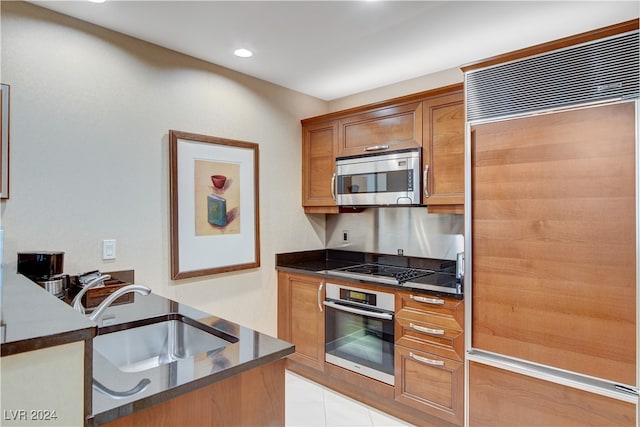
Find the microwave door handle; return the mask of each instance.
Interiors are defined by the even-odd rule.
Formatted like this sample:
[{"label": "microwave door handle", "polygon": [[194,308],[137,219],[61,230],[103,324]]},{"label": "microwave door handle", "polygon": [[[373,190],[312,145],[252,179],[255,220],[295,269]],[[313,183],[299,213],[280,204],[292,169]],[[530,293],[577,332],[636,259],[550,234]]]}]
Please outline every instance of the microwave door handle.
[{"label": "microwave door handle", "polygon": [[386,320],[393,320],[393,315],[386,313],[378,313],[345,306],[337,304],[332,301],[325,301],[322,303],[326,306],[333,308],[337,310],[348,312],[353,314],[357,314],[369,317]]},{"label": "microwave door handle", "polygon": [[331,181],[331,195],[335,203],[336,199],[336,177],[337,177],[336,173],[333,173]]}]

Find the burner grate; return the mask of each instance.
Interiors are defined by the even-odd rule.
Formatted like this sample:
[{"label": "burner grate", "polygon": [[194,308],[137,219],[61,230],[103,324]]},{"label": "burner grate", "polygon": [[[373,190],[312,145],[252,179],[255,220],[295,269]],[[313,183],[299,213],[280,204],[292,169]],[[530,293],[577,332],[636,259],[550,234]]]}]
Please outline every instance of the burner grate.
[{"label": "burner grate", "polygon": [[462,286],[461,282],[457,281],[454,275],[448,272],[407,267],[403,267],[381,264],[366,263],[353,266],[340,268],[326,271],[328,274],[345,277],[353,279],[362,280],[391,285],[401,286],[456,295],[462,295]]}]

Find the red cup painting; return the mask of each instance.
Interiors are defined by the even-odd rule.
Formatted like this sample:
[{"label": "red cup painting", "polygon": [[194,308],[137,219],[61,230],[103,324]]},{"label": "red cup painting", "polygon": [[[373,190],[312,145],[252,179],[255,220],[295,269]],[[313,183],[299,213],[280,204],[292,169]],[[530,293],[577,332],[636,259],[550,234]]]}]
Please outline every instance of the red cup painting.
[{"label": "red cup painting", "polygon": [[226,183],[227,177],[223,175],[212,175],[211,178],[213,184],[215,188],[222,189]]}]

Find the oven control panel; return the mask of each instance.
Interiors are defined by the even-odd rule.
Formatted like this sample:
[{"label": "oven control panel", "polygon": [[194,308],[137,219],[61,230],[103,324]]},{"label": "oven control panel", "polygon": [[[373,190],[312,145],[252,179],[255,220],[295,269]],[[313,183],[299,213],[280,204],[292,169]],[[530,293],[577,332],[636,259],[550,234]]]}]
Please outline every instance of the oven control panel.
[{"label": "oven control panel", "polygon": [[326,298],[335,301],[343,301],[391,312],[395,312],[395,297],[393,293],[382,292],[335,284],[333,283],[326,283]]}]

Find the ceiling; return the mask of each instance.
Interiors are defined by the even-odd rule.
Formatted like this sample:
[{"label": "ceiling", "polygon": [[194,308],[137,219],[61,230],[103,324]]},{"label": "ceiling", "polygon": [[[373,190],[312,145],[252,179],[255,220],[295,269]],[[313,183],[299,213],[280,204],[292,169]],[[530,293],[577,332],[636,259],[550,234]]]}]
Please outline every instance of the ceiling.
[{"label": "ceiling", "polygon": [[[31,1],[31,3],[199,58],[324,100],[330,100],[448,69],[507,52],[632,19],[638,19],[640,3],[636,1],[366,1],[128,1],[108,0],[99,4],[86,1]],[[256,52],[252,58],[237,58],[232,52],[240,46]]]}]

